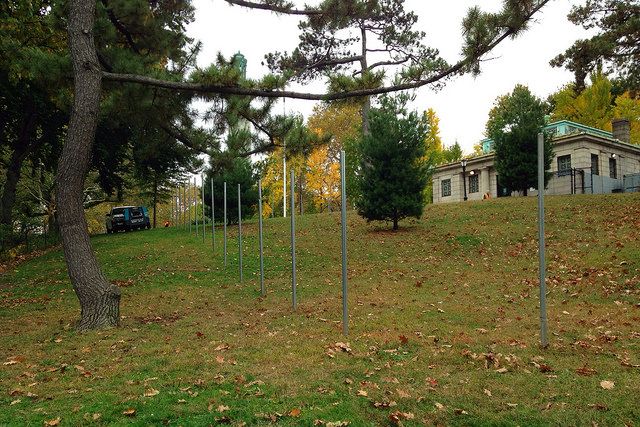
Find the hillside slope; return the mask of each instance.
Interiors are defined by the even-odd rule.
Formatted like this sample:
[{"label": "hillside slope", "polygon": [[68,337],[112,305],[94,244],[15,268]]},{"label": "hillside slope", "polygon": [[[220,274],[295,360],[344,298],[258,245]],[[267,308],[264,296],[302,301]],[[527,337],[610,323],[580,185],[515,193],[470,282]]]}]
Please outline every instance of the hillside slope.
[{"label": "hillside slope", "polygon": [[395,234],[382,224],[368,224],[351,212],[348,218],[350,336],[341,336],[340,227],[339,213],[297,217],[298,311],[291,310],[289,219],[272,219],[265,222],[266,298],[259,295],[256,222],[243,224],[245,281],[238,283],[236,227],[229,227],[229,263],[225,270],[222,260],[222,233],[217,229],[215,254],[208,234],[205,242],[178,228],[94,237],[93,243],[107,276],[122,286],[122,328],[95,333],[77,334],[71,326],[78,315],[78,305],[67,277],[60,250],[22,264],[0,278],[0,404],[0,425],[41,424],[61,417],[60,424],[173,425],[243,424],[319,425],[346,420],[352,425],[417,424],[571,424],[632,425],[640,419],[640,249],[640,194],[547,198],[548,300],[551,348],[539,349],[536,200],[527,198],[428,206],[421,221],[406,221]]}]

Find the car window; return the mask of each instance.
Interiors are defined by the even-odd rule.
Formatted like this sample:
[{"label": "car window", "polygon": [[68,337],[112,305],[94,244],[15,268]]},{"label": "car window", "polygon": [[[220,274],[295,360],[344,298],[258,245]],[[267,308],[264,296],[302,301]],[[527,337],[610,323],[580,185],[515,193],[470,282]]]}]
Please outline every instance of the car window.
[{"label": "car window", "polygon": [[122,208],[117,208],[112,210],[112,214],[115,215],[123,214],[124,213],[124,209]]}]

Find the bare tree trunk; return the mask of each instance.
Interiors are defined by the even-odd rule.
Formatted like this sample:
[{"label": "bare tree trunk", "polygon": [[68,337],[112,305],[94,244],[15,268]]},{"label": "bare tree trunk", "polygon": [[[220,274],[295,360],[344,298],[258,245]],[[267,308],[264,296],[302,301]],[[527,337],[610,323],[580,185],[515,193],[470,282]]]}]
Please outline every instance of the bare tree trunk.
[{"label": "bare tree trunk", "polygon": [[91,0],[70,0],[68,34],[74,73],[74,102],[66,141],[60,158],[56,180],[57,184],[57,197],[58,217],[63,249],[71,283],[80,303],[81,317],[77,325],[78,330],[96,329],[117,326],[119,322],[120,289],[107,281],[99,266],[90,242],[82,201],[84,183],[90,163],[92,147],[98,118],[101,88],[101,73],[99,69],[93,36],[95,9],[96,2]]}]

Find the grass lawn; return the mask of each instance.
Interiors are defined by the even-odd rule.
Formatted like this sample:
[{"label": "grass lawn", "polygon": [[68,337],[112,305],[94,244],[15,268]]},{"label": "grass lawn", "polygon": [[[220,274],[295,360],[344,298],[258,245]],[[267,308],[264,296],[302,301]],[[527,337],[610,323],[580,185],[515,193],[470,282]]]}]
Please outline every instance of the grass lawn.
[{"label": "grass lawn", "polygon": [[365,425],[640,425],[640,194],[623,195],[547,197],[548,297],[550,348],[539,348],[537,229],[536,198],[506,199],[427,207],[421,221],[404,221],[401,230],[393,233],[383,224],[368,224],[352,212],[348,218],[350,336],[341,336],[340,218],[338,213],[297,217],[298,311],[291,310],[289,219],[271,219],[265,222],[266,298],[259,297],[257,222],[243,223],[245,281],[238,283],[236,227],[229,227],[229,264],[225,270],[222,260],[222,234],[218,229],[215,254],[210,243],[177,228],[93,237],[93,243],[107,277],[122,285],[121,328],[80,334],[72,329],[80,309],[67,277],[61,251],[55,250],[17,266],[0,277],[0,425],[206,425],[224,423],[235,425]]}]

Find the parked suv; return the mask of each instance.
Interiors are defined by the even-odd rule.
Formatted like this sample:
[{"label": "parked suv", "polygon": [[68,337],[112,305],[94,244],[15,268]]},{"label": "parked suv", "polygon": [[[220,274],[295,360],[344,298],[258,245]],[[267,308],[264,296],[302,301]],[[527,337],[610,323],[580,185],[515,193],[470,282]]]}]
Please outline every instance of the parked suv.
[{"label": "parked suv", "polygon": [[146,207],[140,206],[122,206],[118,207],[113,207],[110,213],[107,213],[105,221],[107,233],[114,233],[122,230],[127,231],[138,229],[150,228],[150,220]]}]

